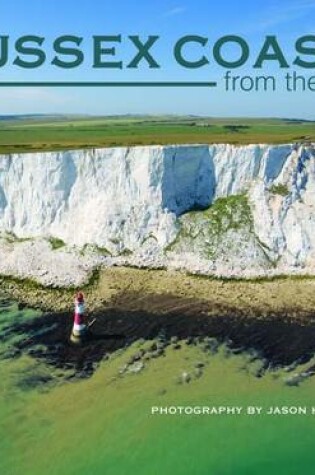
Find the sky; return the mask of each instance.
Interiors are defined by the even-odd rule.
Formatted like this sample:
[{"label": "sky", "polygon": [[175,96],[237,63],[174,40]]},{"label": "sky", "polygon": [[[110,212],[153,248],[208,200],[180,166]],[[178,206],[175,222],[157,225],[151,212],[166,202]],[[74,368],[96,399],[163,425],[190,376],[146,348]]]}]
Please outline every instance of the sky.
[{"label": "sky", "polygon": [[[217,81],[217,88],[63,88],[0,88],[0,115],[5,114],[57,113],[102,115],[113,114],[188,114],[214,116],[292,117],[296,118],[315,119],[314,92],[286,92],[284,85],[284,76],[288,71],[279,68],[276,61],[264,66],[263,73],[252,68],[267,35],[276,35],[290,67],[296,55],[295,42],[300,36],[314,34],[315,10],[315,0],[224,0],[220,1],[202,0],[139,0],[135,1],[79,0],[11,0],[0,2],[0,36],[9,36],[9,62],[0,68],[0,81]],[[225,91],[223,78],[227,70],[217,65],[213,57],[212,47],[220,37],[231,34],[244,37],[250,48],[250,58],[244,67],[233,70],[232,74],[238,76],[274,75],[277,82],[277,91]],[[47,56],[45,65],[36,70],[24,70],[12,64],[16,55],[14,44],[18,37],[30,34],[45,37],[44,49]],[[82,47],[85,57],[84,64],[75,69],[63,70],[50,64],[54,55],[52,44],[57,37],[67,34],[83,37]],[[202,50],[210,63],[198,69],[186,69],[176,63],[173,52],[176,41],[184,35],[199,35],[208,38],[208,43]],[[117,61],[123,61],[123,69],[96,69],[92,68],[93,46],[92,35],[116,35],[122,35],[122,43],[116,46]],[[160,69],[150,69],[144,60],[136,71],[126,67],[138,50],[128,39],[128,35],[138,35],[145,41],[149,35],[157,35],[161,38],[152,48],[152,53],[160,65]],[[201,47],[191,45],[184,50],[188,58],[195,59],[201,54]],[[306,70],[293,66],[289,69],[307,77],[315,74],[315,69]],[[239,54],[236,46],[223,51],[230,58],[234,58]]]}]

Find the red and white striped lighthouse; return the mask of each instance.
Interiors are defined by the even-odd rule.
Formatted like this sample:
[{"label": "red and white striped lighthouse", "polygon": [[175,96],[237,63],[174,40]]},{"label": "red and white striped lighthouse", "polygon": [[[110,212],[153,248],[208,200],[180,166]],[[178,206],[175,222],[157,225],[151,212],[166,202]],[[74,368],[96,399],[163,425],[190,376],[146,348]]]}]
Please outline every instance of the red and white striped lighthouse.
[{"label": "red and white striped lighthouse", "polygon": [[75,297],[75,305],[74,320],[71,337],[71,340],[77,342],[81,340],[84,336],[86,334],[87,328],[84,317],[85,306],[84,305],[84,296],[82,292],[78,292]]}]

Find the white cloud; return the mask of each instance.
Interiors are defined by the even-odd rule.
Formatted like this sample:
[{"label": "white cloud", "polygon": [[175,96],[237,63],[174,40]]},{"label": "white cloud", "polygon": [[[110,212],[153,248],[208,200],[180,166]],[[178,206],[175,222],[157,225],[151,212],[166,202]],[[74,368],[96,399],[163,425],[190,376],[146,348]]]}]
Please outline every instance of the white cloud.
[{"label": "white cloud", "polygon": [[315,10],[315,0],[306,0],[302,1],[298,1],[294,3],[288,3],[279,8],[279,6],[271,8],[267,13],[265,17],[260,20],[258,25],[256,29],[262,30],[283,24],[288,23],[298,18],[306,16],[311,10]]},{"label": "white cloud", "polygon": [[182,6],[177,6],[167,11],[164,15],[165,17],[169,17],[173,16],[178,15],[185,12],[186,11],[186,7]]},{"label": "white cloud", "polygon": [[8,113],[14,114],[21,113],[38,113],[47,112],[51,113],[64,108],[69,102],[69,94],[64,91],[58,91],[47,88],[4,88],[0,90],[1,114]]}]

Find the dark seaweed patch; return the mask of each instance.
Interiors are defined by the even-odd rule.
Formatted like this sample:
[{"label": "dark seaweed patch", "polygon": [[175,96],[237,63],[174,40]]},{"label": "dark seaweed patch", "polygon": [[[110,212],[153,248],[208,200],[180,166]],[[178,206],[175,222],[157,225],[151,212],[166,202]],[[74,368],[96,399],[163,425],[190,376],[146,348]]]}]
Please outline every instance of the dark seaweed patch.
[{"label": "dark seaweed patch", "polygon": [[[115,351],[128,346],[135,341],[160,339],[162,334],[164,341],[172,346],[182,340],[186,340],[187,344],[200,344],[210,337],[217,339],[220,343],[226,343],[230,353],[253,352],[259,356],[263,363],[259,376],[268,368],[273,368],[308,362],[315,353],[315,326],[311,317],[304,320],[292,320],[288,314],[270,314],[255,318],[237,314],[237,311],[222,315],[210,316],[207,302],[160,295],[142,297],[139,305],[139,296],[124,294],[123,305],[117,304],[88,316],[88,319],[96,319],[86,340],[82,345],[73,345],[69,339],[72,326],[72,313],[47,313],[23,323],[15,322],[0,336],[0,341],[9,341],[13,336],[20,335],[18,340],[9,347],[13,357],[24,353],[62,370],[70,370],[81,377],[87,377],[92,375],[99,362]],[[135,301],[138,301],[138,309],[135,308]]]}]

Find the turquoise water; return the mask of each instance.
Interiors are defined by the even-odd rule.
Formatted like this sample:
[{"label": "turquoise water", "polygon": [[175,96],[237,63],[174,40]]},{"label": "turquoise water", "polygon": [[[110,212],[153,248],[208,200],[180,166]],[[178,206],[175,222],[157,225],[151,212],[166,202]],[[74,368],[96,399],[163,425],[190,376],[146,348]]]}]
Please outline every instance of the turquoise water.
[{"label": "turquoise water", "polygon": [[[247,354],[228,355],[223,346],[216,355],[205,354],[199,347],[185,347],[180,350],[167,349],[166,356],[150,361],[141,373],[121,375],[119,371],[135,348],[119,352],[101,364],[91,379],[65,383],[59,372],[27,355],[0,360],[0,473],[4,475],[123,475],[127,474],[150,475],[160,474],[171,475],[260,475],[264,474],[297,475],[313,473],[314,459],[315,416],[310,414],[314,399],[315,380],[309,378],[297,387],[289,387],[284,383],[288,375],[285,371],[270,372],[259,378],[254,376],[260,362],[251,362]],[[242,406],[244,413],[236,416],[151,415],[151,406],[227,406]],[[32,310],[19,310],[14,304],[0,310],[0,331],[2,335],[11,319],[28,319],[35,315]],[[268,407],[277,406],[307,406],[308,415],[290,415],[272,416],[265,414]],[[30,388],[20,383],[29,374],[53,374],[53,383]],[[193,377],[189,383],[178,383],[184,370],[192,374],[197,360],[205,364],[202,377]],[[248,416],[245,409],[249,406],[262,406],[264,413],[259,416]],[[1,342],[0,351],[7,351],[10,344]],[[14,335],[16,340],[24,335]]]}]

